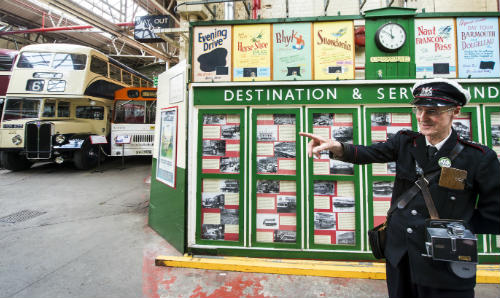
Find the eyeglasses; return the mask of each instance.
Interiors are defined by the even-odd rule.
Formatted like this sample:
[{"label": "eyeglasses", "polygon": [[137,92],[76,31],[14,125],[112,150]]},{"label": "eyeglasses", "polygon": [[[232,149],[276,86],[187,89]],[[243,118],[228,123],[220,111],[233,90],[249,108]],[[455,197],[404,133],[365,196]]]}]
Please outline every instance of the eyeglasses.
[{"label": "eyeglasses", "polygon": [[437,116],[441,114],[446,112],[455,110],[455,107],[450,108],[442,110],[441,110],[437,108],[431,108],[417,107],[413,107],[412,109],[414,114],[419,115],[423,115],[421,114],[425,112],[427,116]]}]

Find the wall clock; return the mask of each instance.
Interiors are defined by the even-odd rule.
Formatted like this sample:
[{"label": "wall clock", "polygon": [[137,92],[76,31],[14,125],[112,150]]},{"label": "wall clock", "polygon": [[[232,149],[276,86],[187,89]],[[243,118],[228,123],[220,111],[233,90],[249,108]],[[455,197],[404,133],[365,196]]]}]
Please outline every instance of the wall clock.
[{"label": "wall clock", "polygon": [[385,52],[394,52],[398,50],[405,44],[407,36],[405,31],[403,27],[399,24],[395,23],[386,23],[378,28],[375,34],[375,43],[379,49]]}]

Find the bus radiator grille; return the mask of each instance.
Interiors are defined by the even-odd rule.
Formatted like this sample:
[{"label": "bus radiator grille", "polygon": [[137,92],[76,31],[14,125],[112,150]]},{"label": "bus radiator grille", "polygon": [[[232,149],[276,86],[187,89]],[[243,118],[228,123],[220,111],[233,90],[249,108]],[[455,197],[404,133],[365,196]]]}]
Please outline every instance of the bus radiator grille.
[{"label": "bus radiator grille", "polygon": [[29,122],[26,124],[25,137],[25,150],[28,158],[35,159],[47,159],[51,157],[51,139],[52,123],[35,121],[33,122]]}]

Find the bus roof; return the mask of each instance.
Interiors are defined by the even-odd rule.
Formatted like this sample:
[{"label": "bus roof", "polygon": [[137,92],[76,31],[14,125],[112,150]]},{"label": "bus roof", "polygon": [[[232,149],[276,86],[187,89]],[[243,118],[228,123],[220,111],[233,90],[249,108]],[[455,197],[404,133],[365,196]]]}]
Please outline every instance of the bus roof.
[{"label": "bus roof", "polygon": [[115,91],[115,100],[155,100],[158,98],[154,97],[155,98],[145,97],[140,96],[136,98],[134,98],[129,96],[128,93],[131,90],[135,90],[139,91],[139,94],[142,94],[142,91],[157,91],[157,88],[151,87],[126,87]]}]

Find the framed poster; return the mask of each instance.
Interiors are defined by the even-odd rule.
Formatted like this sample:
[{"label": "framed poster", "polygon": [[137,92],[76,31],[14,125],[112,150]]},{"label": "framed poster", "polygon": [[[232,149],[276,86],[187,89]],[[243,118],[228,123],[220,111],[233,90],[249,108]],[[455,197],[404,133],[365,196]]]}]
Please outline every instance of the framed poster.
[{"label": "framed poster", "polygon": [[177,107],[162,108],[160,120],[160,137],[159,150],[156,173],[156,179],[161,182],[175,189],[176,177],[177,130]]},{"label": "framed poster", "polygon": [[193,82],[231,81],[231,26],[198,26],[194,28],[193,35]]},{"label": "framed poster", "polygon": [[424,19],[415,19],[415,52],[416,74],[416,78],[429,78],[438,77],[455,78],[457,74],[456,71],[455,36],[455,23],[453,18],[426,18]]},{"label": "framed poster", "polygon": [[478,17],[468,17],[466,18],[457,18],[457,39],[459,74],[459,78],[475,78],[496,77],[500,77],[499,59],[498,18],[494,17],[490,18]]},{"label": "framed poster", "polygon": [[353,21],[338,21],[336,22],[318,22],[313,24],[314,28],[313,50],[314,62],[314,80],[354,79],[354,26]]},{"label": "framed poster", "polygon": [[311,23],[292,23],[290,24],[273,24],[273,80],[312,80],[311,41]]},{"label": "framed poster", "polygon": [[259,24],[257,25],[235,25],[233,28],[234,32],[233,47],[233,81],[266,81],[271,79],[271,24]]}]

